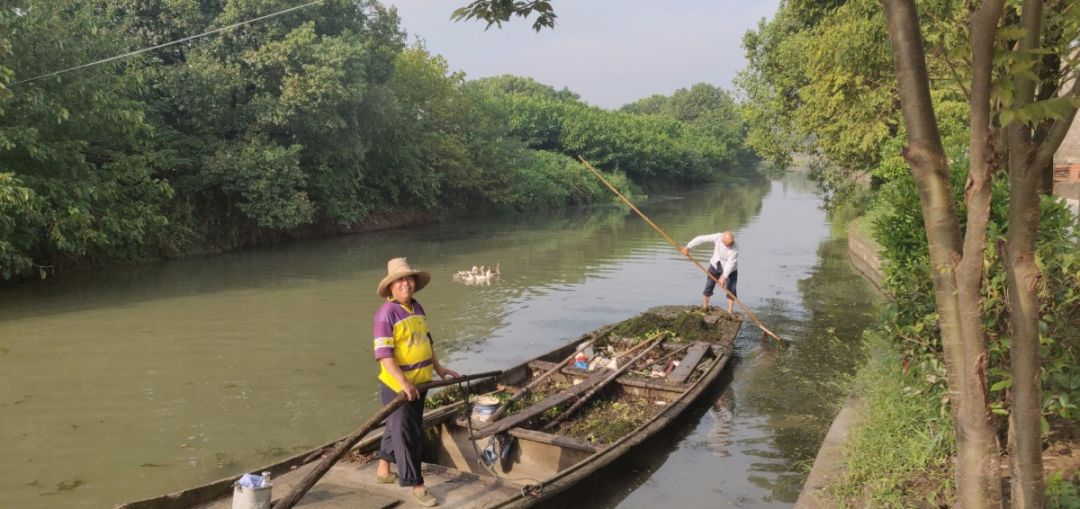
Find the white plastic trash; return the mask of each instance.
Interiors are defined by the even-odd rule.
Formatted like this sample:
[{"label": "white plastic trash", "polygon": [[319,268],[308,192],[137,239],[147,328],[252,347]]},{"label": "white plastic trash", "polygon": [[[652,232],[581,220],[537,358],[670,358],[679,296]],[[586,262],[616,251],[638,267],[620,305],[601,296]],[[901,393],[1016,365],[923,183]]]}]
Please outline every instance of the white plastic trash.
[{"label": "white plastic trash", "polygon": [[271,499],[271,486],[260,488],[242,487],[244,486],[234,485],[234,491],[232,501],[232,509],[270,509]]}]

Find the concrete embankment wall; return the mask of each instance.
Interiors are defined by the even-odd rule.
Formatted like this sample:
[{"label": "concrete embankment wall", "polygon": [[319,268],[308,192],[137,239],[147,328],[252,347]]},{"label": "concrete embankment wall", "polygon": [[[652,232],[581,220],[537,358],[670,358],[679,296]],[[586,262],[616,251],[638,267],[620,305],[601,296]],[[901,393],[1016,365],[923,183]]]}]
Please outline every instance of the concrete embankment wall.
[{"label": "concrete embankment wall", "polygon": [[867,228],[863,226],[858,219],[849,224],[848,233],[849,258],[854,268],[868,280],[880,293],[884,294],[884,275],[882,269],[882,263],[879,256],[880,246],[872,237]]}]

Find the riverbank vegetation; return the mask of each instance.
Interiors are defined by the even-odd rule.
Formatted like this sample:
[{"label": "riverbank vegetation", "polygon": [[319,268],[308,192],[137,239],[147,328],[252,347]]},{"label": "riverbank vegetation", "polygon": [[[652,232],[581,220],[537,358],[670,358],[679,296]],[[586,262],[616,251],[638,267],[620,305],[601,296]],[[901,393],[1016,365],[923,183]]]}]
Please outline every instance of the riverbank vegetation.
[{"label": "riverbank vegetation", "polygon": [[576,94],[512,75],[470,81],[439,56],[410,40],[395,11],[372,1],[331,0],[200,39],[57,75],[48,73],[234,24],[293,6],[294,2],[237,0],[197,3],[169,0],[142,2],[82,0],[62,3],[16,2],[0,9],[0,276],[53,275],[71,268],[256,245],[284,239],[348,232],[420,217],[435,217],[466,210],[560,208],[611,200],[611,196],[575,159],[583,154],[619,187],[639,194],[658,184],[687,184],[720,179],[750,165],[754,158],[743,142],[745,128],[729,93],[704,83],[665,97],[651,97],[651,107],[610,111],[586,104]]},{"label": "riverbank vegetation", "polygon": [[[1076,492],[1078,461],[1053,461],[1072,454],[1078,444],[1080,383],[1080,270],[1075,219],[1049,192],[1050,158],[1070,125],[1080,101],[1073,34],[1080,32],[1080,14],[1066,2],[986,3],[970,7],[946,1],[907,1],[852,0],[835,2],[784,2],[776,15],[743,38],[750,64],[738,82],[747,99],[748,143],[777,166],[787,166],[793,153],[811,154],[810,171],[834,217],[864,215],[882,249],[890,306],[881,326],[870,334],[872,358],[855,383],[865,411],[849,452],[849,477],[835,490],[843,506],[999,506],[1003,499],[1001,476],[1008,476],[1013,507],[1038,507],[1060,503]],[[1052,473],[1044,484],[1043,465]],[[909,44],[921,37],[926,46]]]}]

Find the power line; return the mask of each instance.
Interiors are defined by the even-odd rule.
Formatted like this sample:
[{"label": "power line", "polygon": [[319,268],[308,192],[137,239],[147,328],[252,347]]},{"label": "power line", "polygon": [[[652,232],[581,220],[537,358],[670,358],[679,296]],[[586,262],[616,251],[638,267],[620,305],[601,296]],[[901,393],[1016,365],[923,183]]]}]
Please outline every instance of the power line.
[{"label": "power line", "polygon": [[23,80],[13,82],[10,86],[18,85],[24,83],[98,65],[104,63],[125,58],[146,52],[186,42],[255,22],[267,19],[324,2],[326,0],[315,0],[308,3],[292,7],[279,11],[198,34],[158,45],[137,50],[64,69],[47,73]]}]

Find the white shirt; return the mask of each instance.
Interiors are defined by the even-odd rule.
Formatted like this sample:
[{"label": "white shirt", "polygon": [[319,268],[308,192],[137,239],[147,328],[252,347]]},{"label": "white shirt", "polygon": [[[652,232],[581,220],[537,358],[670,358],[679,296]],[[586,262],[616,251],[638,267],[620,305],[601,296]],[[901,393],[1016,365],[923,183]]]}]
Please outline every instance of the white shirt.
[{"label": "white shirt", "polygon": [[723,269],[722,274],[719,279],[727,278],[733,272],[737,270],[737,265],[738,245],[734,241],[729,249],[722,241],[722,233],[707,235],[703,235],[696,237],[687,243],[686,247],[691,249],[706,242],[714,242],[714,251],[709,263],[715,267]]}]

